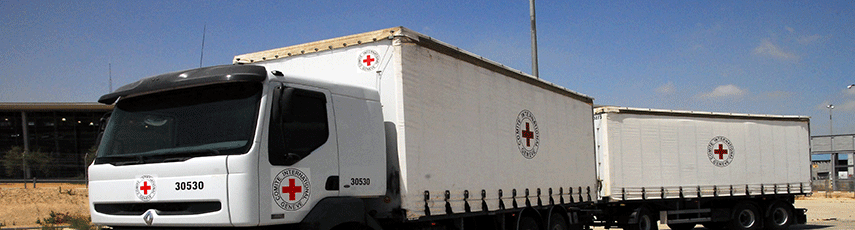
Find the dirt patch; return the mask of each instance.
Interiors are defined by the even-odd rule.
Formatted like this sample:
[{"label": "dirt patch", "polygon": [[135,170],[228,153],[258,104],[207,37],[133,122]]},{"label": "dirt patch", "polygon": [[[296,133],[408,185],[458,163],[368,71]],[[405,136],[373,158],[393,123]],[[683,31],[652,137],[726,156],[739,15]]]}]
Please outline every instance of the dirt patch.
[{"label": "dirt patch", "polygon": [[819,191],[814,193],[810,196],[800,196],[795,199],[798,200],[813,200],[830,199],[828,198],[837,199],[855,199],[855,194],[852,193],[854,192],[832,192],[828,193],[823,191]]},{"label": "dirt patch", "polygon": [[[43,183],[38,183],[34,189],[31,183],[26,184],[26,189],[24,183],[0,183],[0,219],[0,223],[5,224],[4,228],[23,227],[37,227],[36,220],[48,218],[51,211],[78,215],[89,216],[88,200],[88,190],[85,184]],[[849,220],[855,220],[855,214],[851,211],[855,203],[855,194],[848,192],[841,192],[829,193],[827,198],[825,192],[818,192],[809,196],[797,198],[795,206],[801,208],[808,208],[808,221]]]},{"label": "dirt patch", "polygon": [[27,184],[27,189],[20,183],[12,184],[0,184],[0,218],[0,223],[6,226],[3,228],[18,227],[33,227],[40,226],[35,222],[41,219],[48,218],[51,211],[76,215],[89,216],[88,200],[88,190],[85,184],[72,184],[38,183],[34,189],[31,183]]}]

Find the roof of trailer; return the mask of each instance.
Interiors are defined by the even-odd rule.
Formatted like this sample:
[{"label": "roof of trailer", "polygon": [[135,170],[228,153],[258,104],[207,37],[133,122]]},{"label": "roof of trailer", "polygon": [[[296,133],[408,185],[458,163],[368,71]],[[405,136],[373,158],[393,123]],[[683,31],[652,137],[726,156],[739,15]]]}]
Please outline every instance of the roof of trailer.
[{"label": "roof of trailer", "polygon": [[592,103],[594,99],[587,95],[571,90],[559,85],[543,80],[531,75],[496,62],[414,31],[404,27],[395,27],[384,29],[307,43],[262,51],[238,55],[234,57],[233,64],[246,64],[260,62],[337,49],[357,45],[393,39],[402,37],[428,48],[445,53],[457,58],[498,72],[503,72],[509,74],[517,75],[517,79],[525,81],[531,84],[542,85],[550,87],[570,94],[576,98]]},{"label": "roof of trailer", "polygon": [[753,114],[743,113],[734,113],[712,112],[681,110],[654,109],[648,108],[618,107],[620,106],[598,106],[594,108],[594,114],[611,113],[644,114],[657,115],[685,116],[700,117],[736,118],[772,119],[785,119],[810,120],[810,116],[788,115]]}]

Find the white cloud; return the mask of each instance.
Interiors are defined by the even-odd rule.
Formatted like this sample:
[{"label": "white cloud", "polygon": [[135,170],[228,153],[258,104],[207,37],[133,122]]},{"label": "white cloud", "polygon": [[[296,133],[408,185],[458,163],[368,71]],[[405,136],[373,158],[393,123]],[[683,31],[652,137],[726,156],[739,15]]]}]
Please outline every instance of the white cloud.
[{"label": "white cloud", "polygon": [[762,98],[769,100],[786,100],[796,94],[792,92],[782,91],[773,91],[771,92],[763,93]]},{"label": "white cloud", "polygon": [[840,104],[836,104],[825,101],[823,103],[816,105],[815,109],[825,111],[827,112],[829,110],[827,106],[830,104],[833,104],[835,112],[840,111],[845,111],[849,112],[851,111],[855,111],[855,100],[849,100]]},{"label": "white cloud", "polygon": [[801,36],[796,40],[801,44],[811,44],[816,42],[823,38],[821,35],[815,34],[815,35],[805,36]]},{"label": "white cloud", "polygon": [[841,91],[842,94],[846,96],[855,96],[855,87],[850,88],[852,89],[848,88],[843,88]]},{"label": "white cloud", "polygon": [[798,60],[799,58],[798,56],[791,52],[786,51],[774,44],[768,39],[762,40],[760,45],[756,47],[752,52],[756,55],[760,55],[767,56],[777,59],[784,60]]},{"label": "white cloud", "polygon": [[656,89],[656,92],[663,95],[670,95],[675,93],[676,91],[673,82],[670,81],[665,84],[661,86]]},{"label": "white cloud", "polygon": [[785,29],[791,33],[794,33],[795,30],[791,27],[787,26],[785,26]]},{"label": "white cloud", "polygon": [[845,102],[841,105],[835,105],[835,110],[839,109],[842,111],[855,111],[855,101],[850,100]]},{"label": "white cloud", "polygon": [[732,84],[727,85],[722,85],[718,86],[710,92],[701,94],[700,93],[699,97],[704,98],[737,98],[743,96],[746,92],[746,91]]}]

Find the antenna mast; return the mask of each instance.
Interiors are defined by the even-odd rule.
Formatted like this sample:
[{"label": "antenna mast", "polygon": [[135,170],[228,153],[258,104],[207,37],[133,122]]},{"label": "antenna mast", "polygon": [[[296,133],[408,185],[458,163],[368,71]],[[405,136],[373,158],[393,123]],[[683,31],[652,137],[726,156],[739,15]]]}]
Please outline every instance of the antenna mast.
[{"label": "antenna mast", "polygon": [[203,55],[205,39],[206,29],[206,23],[203,27],[203,31],[202,44],[200,52],[200,64],[199,66],[201,69],[202,65]]},{"label": "antenna mast", "polygon": [[112,84],[111,67],[111,63],[108,63],[108,68],[109,84],[109,89],[108,93],[112,92],[113,90]]}]

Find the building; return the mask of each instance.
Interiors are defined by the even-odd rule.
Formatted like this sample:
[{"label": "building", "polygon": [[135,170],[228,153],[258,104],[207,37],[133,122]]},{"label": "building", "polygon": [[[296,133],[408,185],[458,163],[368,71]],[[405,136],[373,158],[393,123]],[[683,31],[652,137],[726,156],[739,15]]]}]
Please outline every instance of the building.
[{"label": "building", "polygon": [[855,138],[855,134],[841,134],[837,135],[812,136],[811,140],[812,178],[814,181],[829,180],[834,184],[834,189],[839,189],[851,187],[851,185],[841,187],[838,181],[850,183],[855,175],[855,161]]},{"label": "building", "polygon": [[4,170],[0,170],[0,178],[11,179],[36,177],[41,178],[70,178],[79,177],[85,174],[85,168],[84,158],[88,151],[95,145],[100,125],[100,119],[111,110],[113,106],[94,103],[0,103],[0,150],[4,156],[13,148],[18,147],[27,152],[41,152],[53,159],[48,173],[43,173],[38,170],[14,170],[10,173],[5,164],[1,165]]}]

